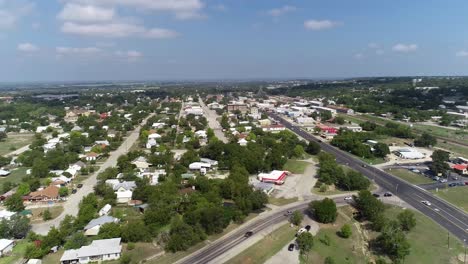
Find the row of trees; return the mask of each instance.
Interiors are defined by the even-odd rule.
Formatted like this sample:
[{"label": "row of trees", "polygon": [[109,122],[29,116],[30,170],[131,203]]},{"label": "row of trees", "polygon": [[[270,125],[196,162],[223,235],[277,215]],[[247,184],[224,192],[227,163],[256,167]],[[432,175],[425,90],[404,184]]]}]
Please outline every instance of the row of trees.
[{"label": "row of trees", "polygon": [[359,157],[368,158],[375,158],[373,157],[381,158],[385,158],[390,152],[388,145],[381,143],[377,143],[372,148],[369,144],[364,144],[365,141],[371,138],[370,134],[361,132],[355,132],[343,130],[336,136],[335,136],[331,142],[331,144],[343,150],[348,151],[355,155]]}]

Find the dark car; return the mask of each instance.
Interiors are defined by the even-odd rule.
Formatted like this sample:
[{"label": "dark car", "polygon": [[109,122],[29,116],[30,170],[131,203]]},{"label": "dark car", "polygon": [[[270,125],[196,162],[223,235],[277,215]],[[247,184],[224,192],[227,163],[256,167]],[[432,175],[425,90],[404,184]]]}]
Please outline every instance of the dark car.
[{"label": "dark car", "polygon": [[448,184],[449,187],[453,187],[457,186],[457,183],[452,183]]},{"label": "dark car", "polygon": [[83,186],[83,184],[78,184],[77,186],[78,188],[82,188]]},{"label": "dark car", "polygon": [[75,194],[77,191],[77,189],[73,189],[72,192],[72,194]]},{"label": "dark car", "polygon": [[376,193],[372,194],[372,195],[377,198],[381,196],[380,195]]},{"label": "dark car", "polygon": [[311,227],[310,225],[306,225],[305,228],[308,232],[310,231]]},{"label": "dark car", "polygon": [[253,231],[249,231],[245,233],[244,237],[248,238],[249,237],[253,235]]},{"label": "dark car", "polygon": [[289,243],[288,250],[289,251],[293,251],[295,247],[295,246],[292,242],[290,245]]},{"label": "dark car", "polygon": [[387,193],[384,193],[384,197],[390,197],[393,195],[389,192],[385,192]]}]

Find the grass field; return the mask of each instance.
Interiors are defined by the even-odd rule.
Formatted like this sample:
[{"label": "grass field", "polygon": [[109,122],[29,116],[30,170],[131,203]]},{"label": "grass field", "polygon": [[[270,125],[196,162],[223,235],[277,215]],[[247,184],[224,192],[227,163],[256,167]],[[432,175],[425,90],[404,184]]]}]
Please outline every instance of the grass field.
[{"label": "grass field", "polygon": [[20,168],[11,171],[11,174],[6,177],[0,177],[0,184],[2,184],[7,181],[13,183],[20,183],[25,176],[26,178],[26,172],[29,168],[24,167],[20,167]]},{"label": "grass field", "polygon": [[386,172],[405,180],[413,184],[420,184],[433,183],[434,181],[420,174],[414,173],[406,169],[392,169],[390,170],[386,170]]},{"label": "grass field", "polygon": [[439,197],[454,205],[455,205],[460,208],[466,212],[468,212],[468,187],[464,186],[459,186],[461,187],[450,187],[447,189],[441,189],[440,188],[438,192],[434,191],[431,191]]},{"label": "grass field", "polygon": [[438,140],[436,147],[438,147],[451,152],[455,154],[457,156],[468,156],[468,147],[463,147],[465,146],[457,145],[452,143],[441,141],[443,140]]},{"label": "grass field", "polygon": [[289,171],[294,174],[303,174],[306,168],[310,163],[304,161],[294,160],[295,159],[291,159],[287,161],[283,168],[285,170]]},{"label": "grass field", "polygon": [[248,264],[263,263],[278,252],[291,241],[292,241],[297,230],[289,226],[289,224],[285,224],[270,234],[236,256],[230,260],[225,263],[230,264]]},{"label": "grass field", "polygon": [[32,213],[31,223],[37,223],[44,222],[42,216],[43,218],[43,214],[48,208],[51,214],[51,220],[56,218],[57,217],[62,213],[64,209],[63,206],[52,206],[54,207],[44,208],[35,208],[31,209]]},{"label": "grass field", "polygon": [[5,155],[15,150],[27,145],[31,143],[33,136],[32,134],[17,134],[15,135],[8,135],[8,136],[5,140],[1,141],[0,142],[0,155]]},{"label": "grass field", "polygon": [[426,132],[435,136],[446,138],[457,141],[464,142],[468,141],[468,131],[459,129],[455,130],[436,126],[425,125],[419,124],[414,124],[413,127],[414,129],[422,132]]},{"label": "grass field", "polygon": [[268,200],[269,203],[277,206],[281,206],[298,201],[298,199],[297,197],[291,198],[280,198],[272,197],[270,196]]}]

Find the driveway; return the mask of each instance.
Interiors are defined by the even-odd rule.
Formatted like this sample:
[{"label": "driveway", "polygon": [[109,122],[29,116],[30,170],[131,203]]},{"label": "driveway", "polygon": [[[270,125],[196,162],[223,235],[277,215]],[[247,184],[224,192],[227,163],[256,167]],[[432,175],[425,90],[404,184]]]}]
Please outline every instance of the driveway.
[{"label": "driveway", "polygon": [[[105,169],[116,166],[118,157],[127,153],[130,147],[137,141],[139,137],[140,126],[133,130],[130,134],[122,143],[118,149],[111,153],[109,157],[100,167],[94,174],[90,175],[87,179],[82,182],[83,186],[82,188],[78,189],[77,193],[69,196],[67,201],[60,204],[64,207],[64,211],[56,218],[47,222],[32,225],[32,231],[42,235],[46,235],[52,226],[58,227],[60,223],[66,215],[76,216],[79,208],[79,204],[84,196],[94,192],[93,188],[97,183],[97,175],[105,170]],[[142,121],[142,124],[145,124],[147,120],[155,114],[152,114]]]}]

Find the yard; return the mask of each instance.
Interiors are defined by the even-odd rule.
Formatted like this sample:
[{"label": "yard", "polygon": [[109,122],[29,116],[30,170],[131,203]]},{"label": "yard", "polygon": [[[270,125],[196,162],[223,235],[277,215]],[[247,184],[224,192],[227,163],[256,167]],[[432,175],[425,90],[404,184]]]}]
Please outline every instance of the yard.
[{"label": "yard", "polygon": [[8,154],[13,151],[20,148],[25,146],[31,143],[33,136],[33,134],[9,134],[7,138],[5,140],[1,141],[0,142],[0,156]]},{"label": "yard", "polygon": [[431,179],[420,174],[414,173],[406,169],[391,169],[385,171],[387,172],[411,183],[416,185],[421,184],[433,183],[434,181]]},{"label": "yard", "polygon": [[26,248],[30,243],[24,240],[17,242],[16,246],[14,247],[12,252],[10,256],[0,258],[0,264],[8,264],[15,263],[22,259],[25,253]]},{"label": "yard", "polygon": [[293,240],[297,229],[292,228],[289,224],[285,224],[270,234],[239,254],[225,263],[230,264],[246,264],[263,263],[278,252],[292,240]]},{"label": "yard", "polygon": [[455,205],[460,208],[466,212],[468,212],[468,187],[464,186],[460,186],[462,187],[450,187],[447,189],[439,189],[438,193],[437,191],[432,191],[434,194],[452,204]]},{"label": "yard", "polygon": [[3,183],[8,181],[9,182],[17,184],[21,182],[24,177],[26,177],[26,171],[30,168],[25,167],[21,167],[11,171],[10,175],[9,175],[5,177],[0,177],[0,184],[4,184]]},{"label": "yard", "polygon": [[31,222],[36,224],[42,222],[44,222],[43,217],[43,213],[47,210],[49,210],[51,214],[51,218],[50,220],[54,219],[60,215],[63,211],[64,210],[63,206],[58,205],[60,206],[47,207],[39,208],[35,208],[31,209],[32,213]]},{"label": "yard", "polygon": [[310,163],[304,161],[292,159],[291,159],[287,161],[283,168],[284,170],[289,171],[294,174],[303,174],[306,168]]}]

